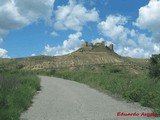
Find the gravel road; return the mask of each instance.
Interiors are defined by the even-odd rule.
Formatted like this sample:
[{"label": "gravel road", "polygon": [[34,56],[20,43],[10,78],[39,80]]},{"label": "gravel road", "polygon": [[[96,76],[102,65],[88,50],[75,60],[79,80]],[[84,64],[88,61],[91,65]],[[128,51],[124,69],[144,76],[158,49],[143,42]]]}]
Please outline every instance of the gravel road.
[{"label": "gravel road", "polygon": [[[41,84],[42,88],[40,92],[34,97],[32,106],[25,112],[21,115],[21,120],[160,120],[160,118],[155,118],[140,116],[143,112],[151,113],[152,112],[148,109],[132,103],[128,103],[124,101],[119,101],[109,96],[87,86],[76,82],[62,79],[53,77],[50,77],[40,76],[41,80]],[[117,116],[117,112],[133,113],[137,112],[135,113],[141,114],[138,116],[127,117]]]}]

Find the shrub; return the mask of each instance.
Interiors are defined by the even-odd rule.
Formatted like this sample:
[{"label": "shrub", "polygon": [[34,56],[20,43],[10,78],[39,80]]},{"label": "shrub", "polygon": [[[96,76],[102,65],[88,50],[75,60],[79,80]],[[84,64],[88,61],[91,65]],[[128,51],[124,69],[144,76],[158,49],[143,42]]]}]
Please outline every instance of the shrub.
[{"label": "shrub", "polygon": [[117,68],[113,68],[115,69],[111,69],[110,72],[113,73],[117,73],[121,72],[121,70]]},{"label": "shrub", "polygon": [[126,91],[125,96],[126,98],[134,101],[135,102],[139,102],[141,100],[142,94],[143,93],[142,90],[143,89],[137,88],[132,89],[134,90]]},{"label": "shrub", "polygon": [[0,120],[18,120],[21,113],[22,112],[28,108],[31,104],[32,102],[32,98],[36,91],[40,89],[40,83],[39,79],[36,75],[29,73],[31,72],[17,71],[11,71],[6,73],[5,72],[1,73],[0,74]]},{"label": "shrub", "polygon": [[152,57],[150,59],[150,65],[149,70],[149,74],[151,78],[160,78],[160,54],[158,55],[152,55]]}]

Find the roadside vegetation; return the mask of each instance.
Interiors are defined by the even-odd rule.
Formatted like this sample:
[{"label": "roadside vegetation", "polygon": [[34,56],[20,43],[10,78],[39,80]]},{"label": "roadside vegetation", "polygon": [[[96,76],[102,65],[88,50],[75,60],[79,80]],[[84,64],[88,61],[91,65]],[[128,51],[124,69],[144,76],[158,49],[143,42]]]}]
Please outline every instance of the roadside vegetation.
[{"label": "roadside vegetation", "polygon": [[19,120],[20,114],[30,106],[32,102],[32,99],[35,94],[37,90],[40,90],[40,81],[38,77],[34,74],[30,72],[20,71],[0,71],[0,120]]},{"label": "roadside vegetation", "polygon": [[88,69],[74,70],[71,71],[67,70],[63,70],[51,71],[50,74],[48,73],[47,75],[50,75],[63,78],[72,80],[86,84],[103,92],[107,92],[110,93],[115,96],[122,97],[128,100],[129,101],[138,102],[143,106],[153,108],[153,109],[156,113],[160,113],[160,81],[157,81],[157,78],[150,78],[148,74],[148,70],[144,70],[138,74],[133,74],[130,70],[125,67],[121,66],[111,65],[107,64],[109,65],[98,65],[96,66],[97,70],[93,70],[92,68],[88,67]]},{"label": "roadside vegetation", "polygon": [[149,74],[151,78],[155,78],[155,82],[158,82],[160,79],[160,54],[155,54],[157,55],[152,55],[152,57],[150,59],[150,65],[149,70]]},{"label": "roadside vegetation", "polygon": [[0,66],[0,120],[19,120],[20,114],[25,110],[31,105],[33,96],[35,95],[36,91],[40,90],[40,81],[37,75],[41,75],[54,76],[63,78],[75,81],[89,85],[89,86],[117,97],[121,97],[127,99],[128,101],[139,102],[143,106],[152,108],[155,112],[160,114],[160,59],[160,55],[156,55],[151,57],[150,61],[150,65],[144,64],[144,65],[136,63],[136,62],[131,66],[122,65],[106,64],[89,65],[66,68],[52,69],[52,68],[45,70],[23,71],[23,66],[18,64],[16,59],[10,62],[12,63],[2,64]]}]

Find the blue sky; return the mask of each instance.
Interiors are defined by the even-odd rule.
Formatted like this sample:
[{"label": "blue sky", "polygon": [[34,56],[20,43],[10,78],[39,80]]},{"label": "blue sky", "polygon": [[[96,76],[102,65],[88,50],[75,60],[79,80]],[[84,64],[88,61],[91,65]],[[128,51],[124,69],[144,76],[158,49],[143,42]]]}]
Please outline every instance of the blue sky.
[{"label": "blue sky", "polygon": [[126,56],[140,58],[145,58],[149,57],[153,54],[160,53],[160,13],[160,0],[138,0],[140,1],[132,0],[65,0],[41,0],[37,1],[29,0],[1,0],[0,3],[0,58],[14,58],[31,56],[40,55],[48,55],[52,56],[61,55],[67,54],[76,50],[81,47],[81,44],[85,41],[91,42],[93,43],[98,42],[105,41],[106,45],[113,43],[115,52],[123,56]]}]

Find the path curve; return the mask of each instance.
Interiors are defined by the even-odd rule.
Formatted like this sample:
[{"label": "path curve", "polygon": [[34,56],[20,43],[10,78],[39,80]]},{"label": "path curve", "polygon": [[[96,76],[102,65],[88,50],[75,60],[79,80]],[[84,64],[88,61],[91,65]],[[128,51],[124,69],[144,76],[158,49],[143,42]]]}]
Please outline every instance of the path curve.
[{"label": "path curve", "polygon": [[136,117],[123,117],[117,116],[117,112],[121,112],[132,113],[136,112],[140,114],[143,112],[152,112],[148,109],[140,106],[136,104],[131,103],[127,103],[124,101],[119,101],[105,94],[101,93],[96,90],[91,88],[86,85],[82,84],[72,81],[62,79],[53,77],[50,77],[40,76],[42,89],[34,98],[32,106],[25,112],[21,115],[21,120],[158,120],[158,118],[144,117],[140,116]]}]

